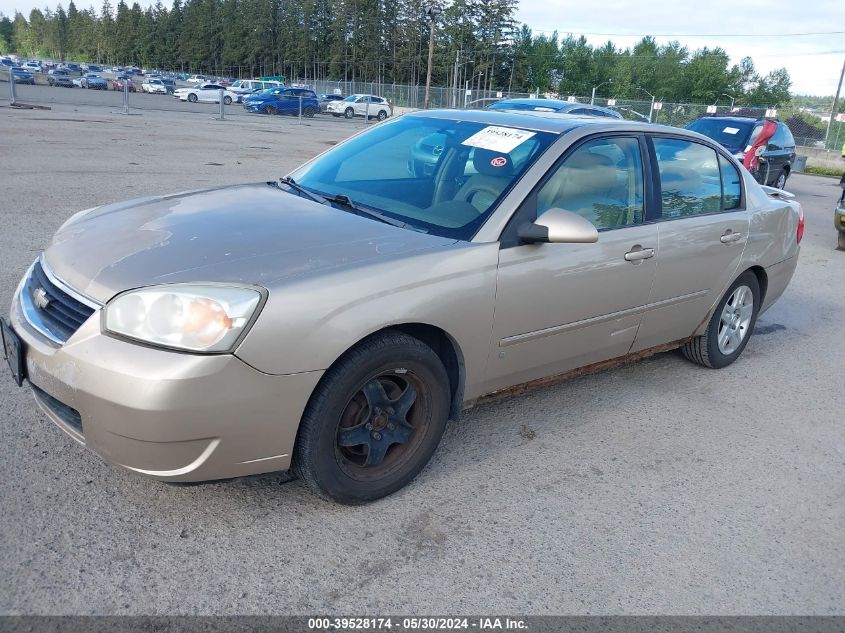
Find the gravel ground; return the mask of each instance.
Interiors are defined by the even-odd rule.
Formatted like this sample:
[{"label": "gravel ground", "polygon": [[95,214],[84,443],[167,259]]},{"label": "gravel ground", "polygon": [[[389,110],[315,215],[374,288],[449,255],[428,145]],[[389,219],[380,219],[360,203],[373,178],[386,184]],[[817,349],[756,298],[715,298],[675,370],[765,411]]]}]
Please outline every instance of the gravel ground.
[{"label": "gravel ground", "polygon": [[[839,190],[835,180],[796,176],[788,184],[806,207],[807,229],[798,270],[785,296],[762,319],[741,360],[720,372],[699,368],[670,353],[475,409],[448,430],[430,467],[406,490],[367,507],[347,508],[316,499],[299,483],[277,474],[191,487],[175,487],[135,477],[111,467],[61,433],[37,411],[28,392],[0,375],[0,614],[127,614],[394,613],[833,614],[845,611],[845,482],[842,374],[845,358],[842,324],[845,313],[845,252],[836,252],[831,210]],[[16,282],[62,221],[75,211],[109,201],[212,184],[272,179],[359,128],[318,119],[304,127],[286,119],[243,116],[220,122],[203,113],[145,111],[139,116],[114,116],[106,105],[73,103],[80,90],[47,112],[0,109],[0,305],[8,306]]]}]

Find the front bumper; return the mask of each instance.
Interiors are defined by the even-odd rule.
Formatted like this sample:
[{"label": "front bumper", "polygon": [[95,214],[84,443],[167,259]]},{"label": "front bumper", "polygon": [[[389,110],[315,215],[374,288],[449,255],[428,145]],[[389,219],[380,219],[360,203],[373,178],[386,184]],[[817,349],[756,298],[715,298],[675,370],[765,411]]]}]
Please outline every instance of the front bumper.
[{"label": "front bumper", "polygon": [[56,425],[109,462],[146,476],[169,481],[204,481],[288,469],[298,426],[306,404],[323,371],[278,375],[262,374],[233,355],[199,355],[174,352],[133,344],[100,333],[100,311],[95,312],[63,345],[54,344],[31,326],[22,313],[17,290],[10,314],[11,326],[25,345],[25,367],[39,406]]}]

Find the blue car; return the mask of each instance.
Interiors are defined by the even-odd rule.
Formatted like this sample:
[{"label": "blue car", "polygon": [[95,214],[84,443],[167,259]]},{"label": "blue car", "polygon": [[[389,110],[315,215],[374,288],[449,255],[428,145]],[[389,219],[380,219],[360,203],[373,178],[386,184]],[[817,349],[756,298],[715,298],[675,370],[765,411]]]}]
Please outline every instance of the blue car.
[{"label": "blue car", "polygon": [[27,70],[23,68],[19,67],[13,67],[10,69],[11,75],[14,79],[14,83],[27,84],[34,85],[35,81],[34,76]]},{"label": "blue car", "polygon": [[609,108],[593,105],[550,99],[506,99],[489,105],[486,109],[493,110],[551,112],[565,114],[623,119],[622,115],[618,112]]},{"label": "blue car", "polygon": [[276,87],[261,92],[257,94],[247,95],[243,100],[245,109],[250,112],[273,114],[285,114],[298,115],[301,110],[302,115],[310,118],[320,112],[320,105],[315,93],[310,90],[298,88]]}]

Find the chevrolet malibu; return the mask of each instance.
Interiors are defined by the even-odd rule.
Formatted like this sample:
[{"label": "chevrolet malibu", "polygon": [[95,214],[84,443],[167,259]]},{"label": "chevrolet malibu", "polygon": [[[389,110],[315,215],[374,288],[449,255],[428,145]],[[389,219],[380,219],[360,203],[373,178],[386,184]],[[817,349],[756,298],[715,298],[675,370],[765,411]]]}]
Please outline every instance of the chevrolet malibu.
[{"label": "chevrolet malibu", "polygon": [[[691,131],[616,120],[528,113],[441,111],[412,114],[371,128],[324,153],[280,180],[138,199],[82,211],[65,222],[19,283],[3,333],[4,349],[17,384],[28,383],[42,411],[65,432],[113,464],[160,481],[198,481],[292,469],[317,493],[343,503],[362,503],[388,495],[410,482],[432,457],[447,423],[487,394],[562,377],[575,369],[679,347],[692,362],[715,369],[733,364],[748,343],[757,317],[782,295],[795,269],[803,230],[802,208],[786,192],[763,188],[718,144]],[[406,160],[420,140],[434,135],[443,140],[433,169],[410,177]]]}]

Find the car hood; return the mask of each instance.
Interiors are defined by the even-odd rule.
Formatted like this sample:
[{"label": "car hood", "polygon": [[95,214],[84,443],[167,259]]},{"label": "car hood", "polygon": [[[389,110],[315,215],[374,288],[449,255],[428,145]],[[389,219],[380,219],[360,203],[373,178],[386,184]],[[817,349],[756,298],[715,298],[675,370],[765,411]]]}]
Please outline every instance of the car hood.
[{"label": "car hood", "polygon": [[455,241],[388,225],[288,193],[271,183],[234,186],[130,201],[97,208],[72,218],[60,228],[44,255],[51,270],[68,285],[96,301],[105,302],[121,291],[155,284],[208,281],[253,284],[268,287],[283,280],[373,260],[452,245]]}]

